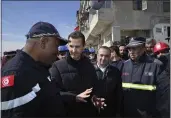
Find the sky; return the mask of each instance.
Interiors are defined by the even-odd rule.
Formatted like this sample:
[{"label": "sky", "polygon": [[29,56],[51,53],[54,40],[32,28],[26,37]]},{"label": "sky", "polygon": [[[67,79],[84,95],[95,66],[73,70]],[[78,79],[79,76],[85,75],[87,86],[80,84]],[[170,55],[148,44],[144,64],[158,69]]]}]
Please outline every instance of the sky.
[{"label": "sky", "polygon": [[76,26],[76,11],[79,9],[80,3],[79,1],[3,1],[1,2],[2,6],[2,34],[2,52],[7,51],[13,50],[20,49],[25,45],[26,38],[25,36],[33,25],[37,22],[41,21],[46,22],[48,22],[54,25],[62,37],[67,38],[68,34],[72,32]]}]

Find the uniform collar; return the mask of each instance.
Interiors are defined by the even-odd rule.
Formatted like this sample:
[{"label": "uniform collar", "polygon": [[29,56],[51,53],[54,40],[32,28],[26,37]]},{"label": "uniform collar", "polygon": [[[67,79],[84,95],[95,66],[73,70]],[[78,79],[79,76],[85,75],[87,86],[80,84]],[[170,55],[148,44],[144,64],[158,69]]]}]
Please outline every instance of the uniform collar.
[{"label": "uniform collar", "polygon": [[24,61],[28,61],[26,62],[33,66],[38,67],[38,68],[43,67],[47,69],[49,69],[51,66],[50,65],[48,66],[45,64],[41,62],[37,61],[34,60],[30,55],[25,52],[21,50],[17,50],[17,54],[21,55],[21,56]]}]

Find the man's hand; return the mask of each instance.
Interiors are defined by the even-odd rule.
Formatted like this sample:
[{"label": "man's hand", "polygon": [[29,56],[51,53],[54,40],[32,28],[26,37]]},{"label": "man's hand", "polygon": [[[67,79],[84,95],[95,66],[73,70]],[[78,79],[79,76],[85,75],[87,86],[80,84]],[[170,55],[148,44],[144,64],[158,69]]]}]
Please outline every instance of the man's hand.
[{"label": "man's hand", "polygon": [[93,88],[89,88],[91,89],[87,89],[83,92],[76,96],[76,100],[79,102],[88,102],[84,99],[90,97],[90,93],[91,93]]},{"label": "man's hand", "polygon": [[105,109],[103,108],[107,106],[105,103],[105,99],[103,98],[98,98],[95,96],[93,96],[92,99],[91,99],[95,107],[97,107],[99,109]]}]

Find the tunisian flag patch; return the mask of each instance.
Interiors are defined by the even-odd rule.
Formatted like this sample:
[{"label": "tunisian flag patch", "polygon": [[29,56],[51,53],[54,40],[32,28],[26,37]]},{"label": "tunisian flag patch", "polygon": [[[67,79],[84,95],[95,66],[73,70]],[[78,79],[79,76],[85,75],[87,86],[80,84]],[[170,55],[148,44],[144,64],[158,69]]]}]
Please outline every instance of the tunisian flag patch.
[{"label": "tunisian flag patch", "polygon": [[14,75],[8,75],[10,76],[5,76],[1,78],[1,88],[9,87],[14,85]]}]

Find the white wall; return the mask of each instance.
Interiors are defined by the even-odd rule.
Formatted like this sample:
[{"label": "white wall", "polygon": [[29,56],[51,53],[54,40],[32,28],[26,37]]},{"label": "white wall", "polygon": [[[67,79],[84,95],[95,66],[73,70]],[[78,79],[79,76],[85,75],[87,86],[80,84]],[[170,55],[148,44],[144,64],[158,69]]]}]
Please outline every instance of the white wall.
[{"label": "white wall", "polygon": [[[111,32],[112,34],[112,30],[111,26],[108,26],[104,32],[102,34],[102,38],[104,41],[105,44],[106,42],[106,38]],[[112,42],[112,39],[111,40]]]},{"label": "white wall", "polygon": [[[148,5],[147,10],[143,11],[133,10],[133,6],[132,1],[120,1],[118,0],[113,3],[114,7],[113,5],[114,23],[114,24],[121,27],[121,29],[151,29],[151,24],[156,22],[162,18],[164,17],[162,16],[169,16],[167,17],[171,16],[169,14],[171,13],[163,13],[162,8],[162,1],[148,1]],[[160,16],[162,17],[159,17]]]}]

